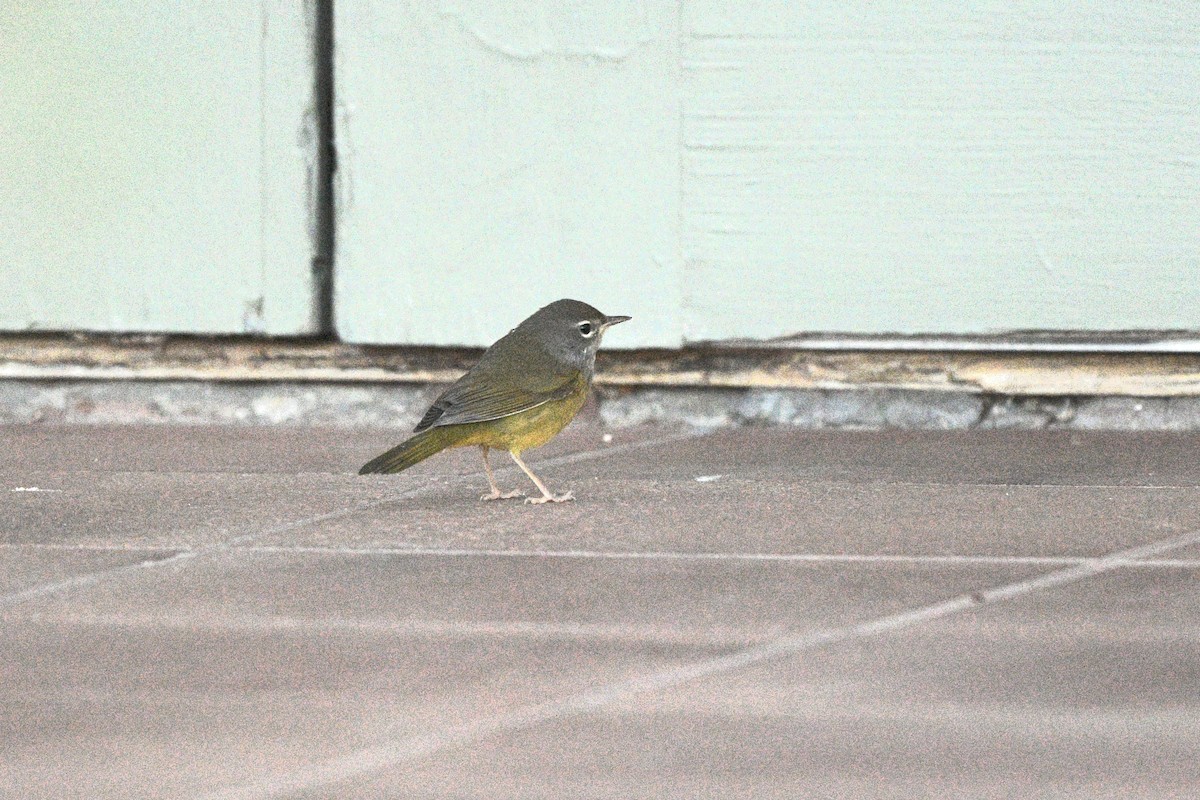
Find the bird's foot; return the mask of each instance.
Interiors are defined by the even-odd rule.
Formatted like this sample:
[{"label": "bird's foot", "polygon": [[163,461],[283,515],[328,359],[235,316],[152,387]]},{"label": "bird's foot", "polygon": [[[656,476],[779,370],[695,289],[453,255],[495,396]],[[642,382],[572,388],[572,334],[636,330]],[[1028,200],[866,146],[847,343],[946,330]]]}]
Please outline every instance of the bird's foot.
[{"label": "bird's foot", "polygon": [[549,502],[557,503],[571,501],[575,499],[572,492],[569,491],[559,495],[550,494],[539,497],[527,497],[524,501],[528,504],[543,504]]},{"label": "bird's foot", "polygon": [[498,490],[494,490],[487,494],[481,495],[480,500],[485,501],[503,500],[524,497],[523,493],[517,490],[505,493],[503,493]]}]

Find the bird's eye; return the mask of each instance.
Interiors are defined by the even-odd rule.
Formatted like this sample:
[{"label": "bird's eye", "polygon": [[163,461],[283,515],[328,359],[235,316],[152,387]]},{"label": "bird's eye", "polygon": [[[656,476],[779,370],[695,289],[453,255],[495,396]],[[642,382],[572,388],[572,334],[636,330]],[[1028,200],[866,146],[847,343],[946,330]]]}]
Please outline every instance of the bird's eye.
[{"label": "bird's eye", "polygon": [[578,324],[578,328],[580,332],[585,338],[589,338],[594,334],[595,330],[594,326],[589,321],[583,321]]}]

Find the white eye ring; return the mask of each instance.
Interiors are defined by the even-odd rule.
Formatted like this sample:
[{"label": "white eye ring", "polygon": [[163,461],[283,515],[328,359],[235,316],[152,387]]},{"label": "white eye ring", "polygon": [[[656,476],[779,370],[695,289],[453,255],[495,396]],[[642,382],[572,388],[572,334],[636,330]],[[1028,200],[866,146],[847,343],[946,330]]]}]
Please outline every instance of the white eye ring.
[{"label": "white eye ring", "polygon": [[582,336],[586,338],[590,338],[596,334],[596,327],[589,321],[581,321],[577,326]]}]

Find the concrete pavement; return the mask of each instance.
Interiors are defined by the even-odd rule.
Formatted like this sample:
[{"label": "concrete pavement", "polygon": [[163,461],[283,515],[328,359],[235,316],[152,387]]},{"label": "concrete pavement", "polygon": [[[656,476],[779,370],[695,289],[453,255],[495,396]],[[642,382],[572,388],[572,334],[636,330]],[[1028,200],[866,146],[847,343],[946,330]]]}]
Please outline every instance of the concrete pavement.
[{"label": "concrete pavement", "polygon": [[[745,427],[706,433],[654,425],[613,431],[578,423],[528,460],[555,491],[574,490],[577,502],[543,507],[477,501],[486,486],[474,451],[443,454],[399,476],[354,476],[357,466],[397,440],[396,431],[321,428],[12,426],[0,433],[0,797],[629,798],[1196,797],[1200,769],[1200,435],[1061,431],[837,432]],[[532,489],[515,468],[504,468],[501,487]]]}]

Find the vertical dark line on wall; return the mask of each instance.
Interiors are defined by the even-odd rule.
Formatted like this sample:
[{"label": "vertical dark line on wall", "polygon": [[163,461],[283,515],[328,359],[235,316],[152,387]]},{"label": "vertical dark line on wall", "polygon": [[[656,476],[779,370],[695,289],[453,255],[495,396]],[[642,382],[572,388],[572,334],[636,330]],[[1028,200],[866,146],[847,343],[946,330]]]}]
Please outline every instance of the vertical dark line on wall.
[{"label": "vertical dark line on wall", "polygon": [[334,280],[336,233],[334,182],[336,159],[334,116],[334,25],[333,0],[314,0],[314,87],[313,92],[318,154],[316,168],[315,207],[315,234],[313,269],[318,336],[329,339],[336,338],[334,299]]}]

